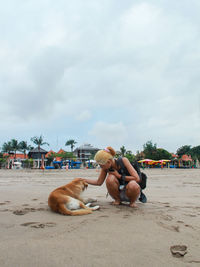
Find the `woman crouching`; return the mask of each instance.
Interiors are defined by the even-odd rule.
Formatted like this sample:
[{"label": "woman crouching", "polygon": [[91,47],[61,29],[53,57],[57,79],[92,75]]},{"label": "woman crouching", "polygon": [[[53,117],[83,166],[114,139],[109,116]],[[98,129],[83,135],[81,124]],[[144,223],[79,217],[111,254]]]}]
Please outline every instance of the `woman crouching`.
[{"label": "woman crouching", "polygon": [[87,183],[92,185],[101,186],[106,178],[106,184],[108,192],[114,200],[113,205],[120,205],[121,201],[125,201],[130,202],[130,207],[136,207],[136,201],[140,195],[140,187],[139,185],[140,179],[138,174],[129,161],[126,157],[115,159],[114,157],[116,153],[112,147],[108,147],[103,150],[99,150],[96,154],[94,158],[99,165],[101,169],[100,174],[97,180],[88,179],[84,179]]}]

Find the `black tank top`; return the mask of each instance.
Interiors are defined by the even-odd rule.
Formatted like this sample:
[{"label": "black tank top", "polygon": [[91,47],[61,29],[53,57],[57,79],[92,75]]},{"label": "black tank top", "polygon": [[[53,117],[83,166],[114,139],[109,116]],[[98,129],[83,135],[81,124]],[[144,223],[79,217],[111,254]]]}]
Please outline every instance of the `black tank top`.
[{"label": "black tank top", "polygon": [[[118,166],[120,167],[118,171],[119,174],[127,176],[131,176],[130,175],[127,169],[124,165],[122,158],[123,157],[119,157],[119,158],[115,160],[117,165]],[[124,185],[124,181],[121,179],[119,179],[119,181],[120,185]],[[128,181],[125,181],[125,185],[128,184]]]}]

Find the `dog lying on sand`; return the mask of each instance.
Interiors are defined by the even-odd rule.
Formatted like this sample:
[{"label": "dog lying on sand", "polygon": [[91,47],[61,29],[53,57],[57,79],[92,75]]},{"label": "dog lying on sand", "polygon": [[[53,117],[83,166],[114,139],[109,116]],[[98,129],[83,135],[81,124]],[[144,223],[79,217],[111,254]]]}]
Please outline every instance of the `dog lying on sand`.
[{"label": "dog lying on sand", "polygon": [[81,194],[88,186],[88,185],[83,179],[79,178],[76,178],[69,183],[56,189],[50,193],[48,200],[48,204],[52,211],[65,215],[83,215],[92,213],[92,211],[99,209],[99,206],[90,207],[91,203],[87,203],[85,206],[83,199],[81,198]]}]

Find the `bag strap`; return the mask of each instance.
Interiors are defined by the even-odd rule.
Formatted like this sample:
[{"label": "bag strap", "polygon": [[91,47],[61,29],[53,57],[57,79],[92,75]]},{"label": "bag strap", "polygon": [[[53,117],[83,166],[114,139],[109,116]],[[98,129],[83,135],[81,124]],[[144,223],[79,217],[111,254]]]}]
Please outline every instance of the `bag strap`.
[{"label": "bag strap", "polygon": [[126,183],[125,178],[126,175],[125,174],[125,166],[123,162],[122,157],[120,157],[116,160],[117,164],[118,165],[119,165],[121,169],[120,170],[122,177],[122,182],[125,186]]},{"label": "bag strap", "polygon": [[120,157],[116,160],[117,162],[117,163],[121,168],[121,172],[122,174],[125,173],[125,169],[124,171],[125,166],[123,162],[122,157]]},{"label": "bag strap", "polygon": [[[138,165],[137,162],[135,162],[131,163],[132,166],[137,173],[140,179],[139,186],[142,181],[142,177],[141,173],[142,174]],[[122,156],[121,158],[120,156],[117,160],[117,164],[121,167],[121,170],[122,176],[125,175],[125,171],[124,169],[126,168],[123,162]]]}]

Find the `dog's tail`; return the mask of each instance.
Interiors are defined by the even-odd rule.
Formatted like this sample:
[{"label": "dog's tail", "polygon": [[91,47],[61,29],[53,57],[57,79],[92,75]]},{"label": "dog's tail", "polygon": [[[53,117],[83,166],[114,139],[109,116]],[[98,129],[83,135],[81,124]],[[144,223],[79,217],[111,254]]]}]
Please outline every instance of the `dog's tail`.
[{"label": "dog's tail", "polygon": [[71,216],[79,215],[83,215],[90,214],[92,213],[92,209],[89,208],[85,209],[74,210],[70,210],[66,208],[65,204],[60,204],[58,210],[58,212],[64,215],[73,215]]}]

